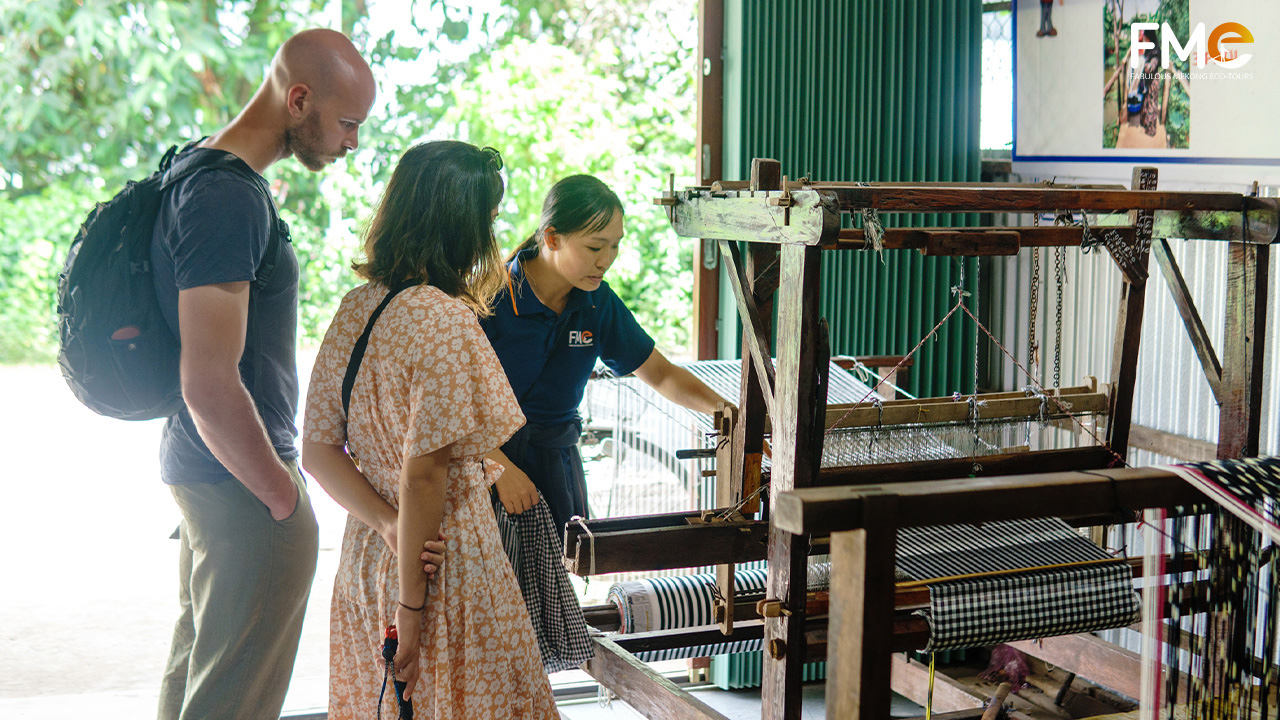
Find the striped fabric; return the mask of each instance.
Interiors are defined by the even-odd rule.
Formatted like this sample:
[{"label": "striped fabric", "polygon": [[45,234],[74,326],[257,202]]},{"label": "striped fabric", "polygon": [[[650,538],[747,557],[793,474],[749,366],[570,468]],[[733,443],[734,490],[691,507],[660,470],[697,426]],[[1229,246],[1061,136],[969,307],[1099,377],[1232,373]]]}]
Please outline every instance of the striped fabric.
[{"label": "striped fabric", "polygon": [[910,580],[919,580],[1032,568],[1097,560],[1110,560],[1111,556],[1083,537],[1059,518],[1038,518],[986,523],[982,525],[952,525],[900,529],[897,542],[897,566]]},{"label": "striped fabric", "polygon": [[[713,600],[716,582],[714,573],[696,575],[663,577],[617,583],[610,588],[608,599],[620,609],[623,633],[639,633],[714,625]],[[699,657],[731,653],[761,651],[762,640],[725,642],[709,645],[637,653],[636,658],[645,661],[653,661]],[[739,570],[735,574],[735,595],[763,595],[767,573],[765,569]],[[809,590],[824,590],[829,586],[830,565],[823,563],[809,566]]]}]

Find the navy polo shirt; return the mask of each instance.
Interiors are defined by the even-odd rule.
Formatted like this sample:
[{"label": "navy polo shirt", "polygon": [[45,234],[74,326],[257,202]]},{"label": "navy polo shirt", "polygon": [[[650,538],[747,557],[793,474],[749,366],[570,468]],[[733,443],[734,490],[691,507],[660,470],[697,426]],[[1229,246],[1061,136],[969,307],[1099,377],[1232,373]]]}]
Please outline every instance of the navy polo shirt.
[{"label": "navy polo shirt", "polygon": [[502,365],[523,412],[530,423],[547,426],[574,420],[584,394],[586,384],[598,357],[618,376],[630,375],[650,357],[656,343],[639,325],[630,311],[604,281],[592,293],[574,287],[570,292],[564,311],[558,315],[540,302],[525,280],[522,261],[533,256],[531,248],[519,254],[510,264],[507,286],[496,297],[493,314],[480,322]]}]

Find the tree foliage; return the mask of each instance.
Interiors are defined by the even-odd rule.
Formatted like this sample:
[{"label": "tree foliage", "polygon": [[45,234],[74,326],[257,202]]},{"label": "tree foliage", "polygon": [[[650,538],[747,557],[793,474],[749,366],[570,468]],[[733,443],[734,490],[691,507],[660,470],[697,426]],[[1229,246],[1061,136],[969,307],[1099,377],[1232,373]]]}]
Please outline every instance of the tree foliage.
[{"label": "tree foliage", "polygon": [[[88,207],[151,170],[166,147],[211,133],[231,119],[255,91],[276,47],[291,34],[310,25],[340,26],[366,52],[379,82],[379,103],[362,133],[362,146],[345,163],[316,175],[291,162],[277,163],[268,173],[302,265],[300,327],[303,339],[318,340],[342,295],[357,282],[349,266],[358,253],[360,233],[398,156],[417,140],[453,137],[500,148],[507,163],[508,193],[498,227],[503,244],[513,245],[535,225],[543,194],[558,177],[577,172],[593,172],[612,185],[627,205],[625,252],[608,279],[664,346],[679,353],[688,339],[690,245],[676,239],[649,201],[672,171],[686,177],[693,169],[693,66],[695,10],[693,0],[495,0],[484,9],[456,0],[410,0],[406,3],[369,0],[174,0],[151,2],[120,0],[0,0],[0,80],[9,89],[0,99],[9,126],[0,137],[0,299],[10,309],[0,320],[0,362],[49,360],[54,337],[52,299],[58,266]],[[340,6],[338,19],[325,12]]]}]

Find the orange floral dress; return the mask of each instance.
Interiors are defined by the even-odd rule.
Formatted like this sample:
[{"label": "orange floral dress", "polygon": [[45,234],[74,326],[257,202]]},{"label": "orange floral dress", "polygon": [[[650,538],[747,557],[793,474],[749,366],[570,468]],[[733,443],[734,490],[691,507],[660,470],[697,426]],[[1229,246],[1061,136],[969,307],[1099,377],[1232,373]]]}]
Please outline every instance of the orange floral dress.
[{"label": "orange floral dress", "polygon": [[[473,313],[462,303],[432,286],[410,287],[394,299],[376,323],[352,393],[349,419],[342,416],[341,387],[352,348],[387,289],[379,284],[366,284],[348,293],[327,332],[315,364],[308,392],[303,436],[307,441],[347,446],[375,490],[396,507],[401,462],[452,445],[442,529],[447,536],[445,565],[429,583],[421,642],[421,676],[412,696],[416,716],[438,720],[489,718],[558,718],[525,605],[499,536],[489,491],[501,468],[482,456],[507,440],[525,421],[500,365]],[[396,558],[377,532],[349,515],[331,604],[330,719],[375,718],[384,669],[380,648],[385,627],[392,623],[399,593]],[[396,716],[394,693],[388,683],[383,717]]]}]

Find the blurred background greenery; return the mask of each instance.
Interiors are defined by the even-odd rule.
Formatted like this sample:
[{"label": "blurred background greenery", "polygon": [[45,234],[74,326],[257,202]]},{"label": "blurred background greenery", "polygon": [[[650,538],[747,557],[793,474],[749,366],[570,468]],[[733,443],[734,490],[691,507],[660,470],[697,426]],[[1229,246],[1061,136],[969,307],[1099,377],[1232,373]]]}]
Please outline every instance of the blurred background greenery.
[{"label": "blurred background greenery", "polygon": [[238,112],[259,84],[276,46],[305,27],[326,26],[345,31],[370,60],[379,83],[379,96],[355,154],[318,175],[289,160],[268,171],[283,217],[289,222],[302,270],[299,338],[304,346],[318,343],[342,295],[357,283],[349,265],[358,251],[360,234],[400,153],[421,140],[455,138],[502,151],[508,188],[497,224],[499,242],[510,249],[535,228],[542,198],[556,179],[579,171],[598,175],[614,188],[627,206],[627,230],[623,252],[607,279],[664,349],[677,356],[688,353],[692,244],[678,240],[650,199],[664,189],[669,172],[686,184],[693,171],[695,98],[696,0],[255,0],[132,2],[111,0],[0,0],[0,117],[6,118],[0,144],[0,363],[50,363],[56,354],[55,283],[69,243],[92,205],[152,171],[166,148],[214,132]]}]

